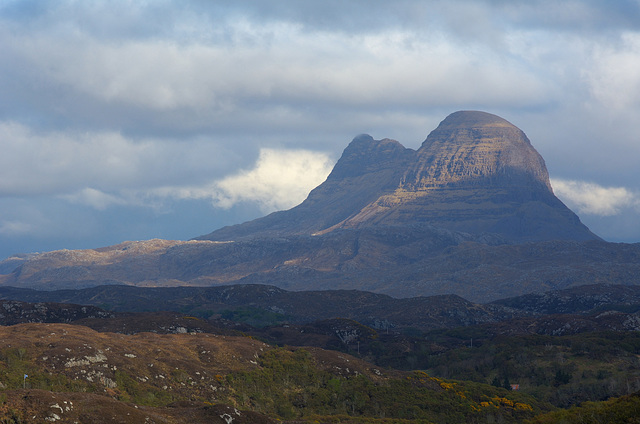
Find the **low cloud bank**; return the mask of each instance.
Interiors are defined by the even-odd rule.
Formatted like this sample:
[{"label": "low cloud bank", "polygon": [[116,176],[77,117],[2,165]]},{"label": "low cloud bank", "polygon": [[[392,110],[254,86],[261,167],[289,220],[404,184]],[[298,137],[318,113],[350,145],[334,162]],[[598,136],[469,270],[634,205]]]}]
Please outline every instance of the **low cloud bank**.
[{"label": "low cloud bank", "polygon": [[591,182],[556,179],[552,179],[551,181],[555,194],[564,201],[571,207],[576,209],[579,213],[602,216],[613,216],[618,214],[627,208],[634,208],[640,212],[640,193],[632,191],[624,187],[605,187]]}]

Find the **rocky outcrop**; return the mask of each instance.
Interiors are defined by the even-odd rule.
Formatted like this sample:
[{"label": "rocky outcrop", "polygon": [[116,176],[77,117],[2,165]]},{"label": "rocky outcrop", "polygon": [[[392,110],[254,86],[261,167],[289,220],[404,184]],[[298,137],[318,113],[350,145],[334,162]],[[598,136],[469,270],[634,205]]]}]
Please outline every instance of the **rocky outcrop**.
[{"label": "rocky outcrop", "polygon": [[28,303],[15,300],[0,300],[0,325],[4,326],[25,323],[68,323],[83,319],[101,319],[114,317],[114,314],[101,309],[95,306],[83,306],[71,304],[53,303]]},{"label": "rocky outcrop", "polygon": [[463,111],[451,114],[428,136],[417,153],[417,160],[411,169],[406,173],[402,183],[403,189],[425,190],[442,187],[456,187],[465,186],[482,188],[488,186],[527,188],[532,191],[550,191],[549,176],[543,159],[535,150],[524,133],[512,124],[502,118],[488,113],[475,111]]}]

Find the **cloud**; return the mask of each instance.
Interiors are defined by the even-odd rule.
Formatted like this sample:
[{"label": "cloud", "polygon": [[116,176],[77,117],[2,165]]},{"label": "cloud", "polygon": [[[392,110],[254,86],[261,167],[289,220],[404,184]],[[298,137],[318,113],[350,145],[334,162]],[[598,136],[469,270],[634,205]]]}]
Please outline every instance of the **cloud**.
[{"label": "cloud", "polygon": [[328,155],[324,153],[302,150],[289,150],[261,149],[259,157],[253,168],[239,172],[203,186],[193,187],[167,187],[154,190],[154,194],[159,197],[186,199],[210,199],[216,207],[227,209],[239,203],[246,202],[253,202],[259,205],[260,209],[265,213],[290,208],[302,202],[311,190],[324,181],[333,167],[333,162]]},{"label": "cloud", "polygon": [[246,201],[257,202],[263,211],[268,212],[290,208],[302,202],[311,190],[324,181],[329,174],[333,166],[333,161],[325,154],[301,150],[293,151],[280,151],[269,149],[262,149],[258,160],[254,168],[225,178],[214,185],[217,189],[215,204],[221,207],[228,208],[239,202]]},{"label": "cloud", "polygon": [[[78,28],[74,31],[46,31],[24,32],[5,29],[0,35],[2,54],[24,91],[37,86],[39,93],[32,93],[34,108],[41,108],[36,101],[50,96],[51,106],[68,119],[84,104],[105,111],[105,118],[112,117],[131,125],[129,107],[144,118],[142,124],[154,114],[187,110],[203,118],[196,127],[207,121],[223,125],[238,114],[250,123],[251,111],[259,110],[260,115],[276,109],[287,111],[288,119],[278,120],[279,124],[285,126],[295,123],[294,116],[320,107],[363,108],[384,110],[390,105],[404,108],[467,104],[540,105],[554,91],[516,56],[501,55],[488,46],[479,43],[470,48],[454,39],[441,37],[431,32],[421,33],[412,28],[388,27],[365,33],[346,33],[338,31],[312,31],[296,22],[250,20],[244,19],[224,21],[211,30],[214,34],[205,38],[195,37],[187,41],[162,37],[116,39],[99,38]],[[128,112],[118,117],[118,107]],[[67,97],[54,96],[61,89]]]},{"label": "cloud", "polygon": [[130,206],[148,208],[161,212],[165,209],[165,205],[175,200],[192,200],[209,199],[215,208],[229,209],[240,203],[256,203],[264,213],[290,208],[302,202],[311,190],[323,182],[331,171],[334,162],[327,153],[304,150],[264,149],[260,150],[259,157],[251,169],[242,170],[228,176],[199,185],[169,186],[160,186],[143,190],[127,188],[108,192],[88,187],[58,197],[71,203],[81,204],[100,211],[119,206]]},{"label": "cloud", "polygon": [[621,213],[624,208],[634,207],[640,212],[640,193],[632,191],[623,187],[604,187],[595,183],[580,181],[553,179],[551,181],[554,191],[558,197],[566,201],[569,205],[577,208],[578,212],[587,214],[603,216],[612,216]]},{"label": "cloud", "polygon": [[3,143],[3,153],[0,157],[0,195],[26,195],[49,194],[71,190],[82,187],[87,184],[123,184],[141,177],[141,161],[146,156],[153,156],[154,146],[148,143],[133,143],[115,132],[97,133],[68,133],[58,132],[38,133],[20,124],[12,122],[0,122],[0,138]]},{"label": "cloud", "polygon": [[37,131],[18,123],[0,121],[0,139],[2,143],[2,154],[0,158],[0,196],[72,195],[79,201],[103,203],[107,199],[98,200],[99,192],[110,193],[123,190],[143,190],[172,183],[183,183],[222,176],[235,166],[245,162],[226,147],[208,138],[186,139],[138,139],[113,131],[82,132],[78,131]]},{"label": "cloud", "polygon": [[61,196],[64,199],[72,203],[76,203],[86,205],[98,210],[105,210],[107,207],[117,205],[125,205],[129,203],[123,198],[91,188],[84,188],[75,193]]},{"label": "cloud", "polygon": [[640,107],[640,75],[637,71],[640,67],[640,32],[628,32],[621,35],[621,43],[615,44],[596,45],[593,55],[593,66],[586,70],[585,74],[588,80],[590,89],[594,97],[603,103],[606,107],[621,110]]},{"label": "cloud", "polygon": [[[22,199],[4,198],[0,197],[0,237],[6,237],[12,239],[4,248],[11,248],[11,244],[22,237],[36,236],[45,234],[49,230],[51,222],[48,218],[53,211],[50,207],[35,207],[28,201]],[[43,206],[42,204],[37,206]]]},{"label": "cloud", "polygon": [[31,233],[34,229],[32,224],[20,221],[0,221],[0,234],[7,236],[13,236],[27,234]]},{"label": "cloud", "polygon": [[[546,110],[566,101],[635,102],[625,82],[634,83],[633,42],[621,51],[617,37],[605,36],[635,15],[633,3],[605,7],[591,1],[573,1],[560,5],[546,0],[519,4],[486,1],[434,2],[402,1],[390,7],[383,2],[354,2],[344,6],[337,2],[290,2],[267,6],[254,0],[207,5],[187,1],[175,9],[172,2],[132,6],[125,3],[98,3],[91,8],[75,2],[60,6],[41,6],[44,10],[34,22],[9,18],[0,27],[0,53],[5,59],[0,77],[16,105],[5,105],[5,110],[16,122],[36,121],[40,125],[91,126],[151,137],[173,134],[192,136],[207,134],[238,136],[275,134],[309,143],[310,130],[351,135],[370,131],[371,122],[387,120],[391,129],[396,115],[433,114],[433,108],[449,113],[458,109],[478,108],[493,111]],[[618,53],[631,58],[610,58],[623,70],[613,71],[606,64],[609,57]],[[328,117],[333,123],[330,129],[320,127]],[[575,29],[584,22],[590,33]],[[621,79],[611,78],[619,73],[630,74]],[[428,132],[430,127],[412,131]]]}]

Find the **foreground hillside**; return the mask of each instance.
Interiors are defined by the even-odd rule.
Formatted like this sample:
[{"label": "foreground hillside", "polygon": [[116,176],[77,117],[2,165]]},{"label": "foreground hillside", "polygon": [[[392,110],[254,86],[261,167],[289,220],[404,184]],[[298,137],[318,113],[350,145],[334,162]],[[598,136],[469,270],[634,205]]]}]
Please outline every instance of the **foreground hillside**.
[{"label": "foreground hillside", "polygon": [[[274,418],[312,420],[322,416],[336,416],[377,419],[381,418],[416,419],[434,422],[484,422],[488,419],[516,422],[542,411],[543,405],[529,397],[487,385],[441,380],[419,372],[393,372],[377,368],[348,355],[316,349],[289,349],[277,348],[247,337],[218,336],[213,334],[182,334],[162,335],[151,333],[131,335],[99,333],[82,326],[59,324],[22,324],[0,328],[0,380],[3,384],[1,409],[10,422],[73,422],[78,419],[109,423],[106,417],[131,414],[131,422],[187,422],[177,418],[182,410],[189,411],[191,422],[209,422],[206,417],[225,410],[212,404],[226,404],[238,409],[237,416],[246,416],[246,410]],[[259,420],[234,422],[269,422],[266,417]]]},{"label": "foreground hillside", "polygon": [[218,424],[275,424],[277,420],[249,411],[242,411],[227,405],[210,405],[205,403],[184,401],[165,407],[150,407],[121,401],[101,395],[81,392],[54,392],[47,390],[27,389],[25,390],[7,390],[2,392],[3,402],[0,408],[0,416],[3,423],[12,424],[53,422],[57,423],[128,424],[195,424],[199,423]]},{"label": "foreground hillside", "polygon": [[[21,289],[2,290],[1,294],[81,299],[143,299],[145,308],[166,306],[175,301],[178,310],[206,299],[228,309],[200,318],[175,312],[122,312],[129,303],[119,305],[120,312],[63,303],[30,303],[13,300],[0,300],[0,324],[29,323],[0,327],[0,416],[7,422],[155,422],[159,423],[240,422],[333,422],[337,423],[480,422],[521,422],[532,417],[542,422],[554,422],[552,417],[583,417],[573,409],[547,417],[545,411],[584,404],[589,412],[628,417],[620,407],[633,405],[633,397],[599,404],[603,400],[640,391],[640,317],[640,290],[635,287],[594,286],[502,300],[492,305],[476,305],[449,297],[414,299],[395,299],[369,293],[349,292],[287,292],[273,287],[183,288],[148,289],[108,286],[103,288],[55,292],[37,292]],[[434,316],[459,317],[435,327],[426,319],[424,328],[398,325],[373,328],[353,320],[334,317],[342,306],[339,295],[346,295],[341,301],[373,309],[397,306],[387,317],[401,323],[416,315],[410,305],[436,308]],[[493,315],[494,322],[468,321],[468,309],[487,313],[509,309],[513,316]],[[293,315],[305,305],[330,304],[334,298],[335,310],[327,308],[326,314]],[[286,307],[298,323],[258,305]]]},{"label": "foreground hillside", "polygon": [[640,422],[640,393],[609,400],[604,402],[588,402],[578,407],[573,408],[569,410],[563,410],[539,416],[529,421],[532,424],[554,424],[558,423],[571,424],[599,423],[618,424],[626,423],[631,424]]}]

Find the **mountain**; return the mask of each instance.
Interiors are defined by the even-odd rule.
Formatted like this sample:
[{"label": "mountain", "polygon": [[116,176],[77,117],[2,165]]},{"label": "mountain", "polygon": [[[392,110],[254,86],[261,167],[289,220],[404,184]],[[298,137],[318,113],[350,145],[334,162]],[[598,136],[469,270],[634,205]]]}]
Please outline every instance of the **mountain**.
[{"label": "mountain", "polygon": [[362,290],[402,297],[456,294],[473,302],[486,302],[502,298],[590,284],[636,285],[640,280],[640,244],[607,243],[592,233],[553,193],[544,161],[521,130],[500,117],[483,112],[463,111],[450,114],[426,139],[418,150],[408,149],[391,139],[375,140],[369,135],[359,135],[347,147],[326,181],[312,191],[301,205],[242,224],[221,229],[189,241],[148,240],[79,251],[64,250],[12,257],[0,263],[0,285],[51,290],[117,284],[149,287],[266,284],[290,290]]},{"label": "mountain", "polygon": [[587,240],[598,239],[553,193],[544,161],[521,130],[499,116],[477,111],[460,111],[450,115],[430,134],[417,151],[405,148],[398,142],[390,139],[374,140],[370,135],[360,135],[351,142],[324,183],[311,192],[307,199],[297,207],[242,224],[221,229],[198,239],[205,240],[237,240],[248,237],[267,237],[297,234],[323,234],[337,229],[428,224],[444,229],[474,234],[493,234],[508,242],[538,241],[555,239],[572,240]]}]

